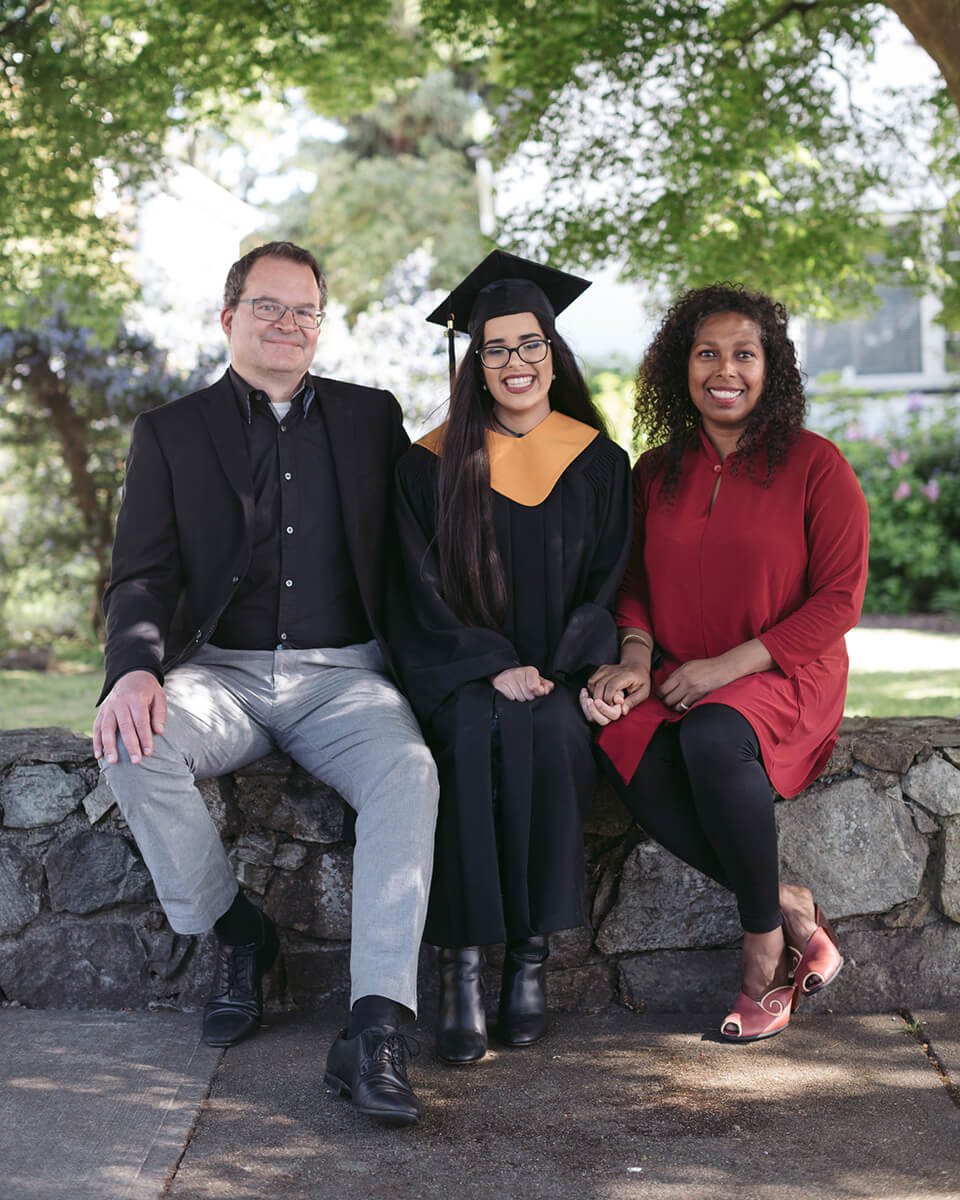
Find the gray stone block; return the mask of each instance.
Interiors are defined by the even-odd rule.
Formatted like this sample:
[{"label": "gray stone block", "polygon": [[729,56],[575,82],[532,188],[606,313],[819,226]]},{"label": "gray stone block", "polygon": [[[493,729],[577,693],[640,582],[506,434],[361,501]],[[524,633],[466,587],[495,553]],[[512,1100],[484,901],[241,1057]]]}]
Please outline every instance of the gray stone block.
[{"label": "gray stone block", "polygon": [[0,805],[3,809],[3,824],[9,828],[30,828],[59,823],[77,807],[80,796],[88,790],[82,778],[67,772],[55,764],[15,765],[0,784]]},{"label": "gray stone block", "polygon": [[835,916],[882,912],[917,895],[930,850],[927,840],[918,832],[900,796],[878,788],[863,776],[811,787],[794,800],[780,802],[776,807],[782,874],[785,881],[809,886],[825,911]]},{"label": "gray stone block", "polygon": [[925,761],[914,766],[905,774],[902,785],[904,793],[926,809],[939,815],[960,815],[960,770],[935,754]]},{"label": "gray stone block", "polygon": [[307,847],[292,841],[283,844],[276,852],[273,862],[276,867],[285,870],[294,871],[300,868],[308,858],[309,852]]},{"label": "gray stone block", "polygon": [[620,1001],[636,1011],[661,1012],[700,1012],[714,1014],[717,1027],[739,992],[740,951],[736,947],[718,950],[662,951],[622,958],[619,963],[618,993]]},{"label": "gray stone block", "polygon": [[344,804],[338,792],[302,773],[280,784],[272,777],[237,777],[238,802],[247,822],[256,823],[304,842],[331,844],[341,840],[344,817]]},{"label": "gray stone block", "polygon": [[90,738],[62,727],[32,728],[9,731],[0,731],[0,772],[12,763],[82,763],[94,761],[92,742]]},{"label": "gray stone block", "polygon": [[938,902],[943,913],[954,922],[960,922],[960,819],[949,819],[943,822],[938,867]]},{"label": "gray stone block", "polygon": [[113,917],[99,920],[57,919],[32,925],[18,942],[0,942],[0,988],[5,996],[29,1007],[50,1008],[107,1008],[142,1007],[144,1003],[144,951],[132,923]]},{"label": "gray stone block", "polygon": [[616,968],[613,962],[594,962],[575,967],[548,971],[547,990],[549,1008],[554,1011],[598,1012],[607,1007],[616,996]]},{"label": "gray stone block", "polygon": [[919,737],[904,735],[893,739],[884,732],[859,734],[852,738],[849,744],[853,758],[868,767],[900,774],[907,770],[916,757],[925,751],[929,754],[929,744]]},{"label": "gray stone block", "polygon": [[940,918],[923,926],[904,929],[847,931],[838,928],[838,937],[845,964],[835,981],[820,992],[801,1000],[802,1012],[877,1012],[924,1007],[954,1007],[960,988],[960,926]]},{"label": "gray stone block", "polygon": [[48,852],[45,862],[51,906],[56,911],[87,914],[114,904],[155,900],[154,888],[147,869],[122,836],[115,833],[86,830],[57,840]]},{"label": "gray stone block", "polygon": [[113,793],[107,781],[105,776],[101,776],[95,788],[84,797],[82,803],[89,821],[93,825],[100,821],[113,806],[116,801]]},{"label": "gray stone block", "polygon": [[624,864],[617,901],[603,922],[596,940],[597,948],[605,954],[631,952],[677,947],[702,947],[728,943],[742,935],[735,901],[730,892],[674,857],[654,842],[644,842],[635,847]]},{"label": "gray stone block", "polygon": [[336,848],[316,855],[298,871],[277,874],[268,888],[266,909],[279,925],[322,939],[349,939],[351,928],[352,854],[347,848]]},{"label": "gray stone block", "polygon": [[15,844],[0,844],[0,935],[14,934],[27,925],[41,911],[42,875],[42,866],[35,854],[31,854]]},{"label": "gray stone block", "polygon": [[[328,944],[322,945],[302,939],[291,939],[283,947],[283,961],[288,996],[292,1003],[303,1008],[320,1008],[335,1004],[347,1008],[350,995],[349,944]],[[320,1061],[327,1050],[325,1046],[317,1049]]]}]

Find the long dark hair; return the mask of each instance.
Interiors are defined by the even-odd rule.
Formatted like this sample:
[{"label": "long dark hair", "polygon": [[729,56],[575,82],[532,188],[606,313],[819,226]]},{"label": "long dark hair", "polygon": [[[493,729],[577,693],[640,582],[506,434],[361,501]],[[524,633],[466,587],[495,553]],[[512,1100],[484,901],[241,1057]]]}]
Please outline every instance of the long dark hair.
[{"label": "long dark hair", "polygon": [[[724,312],[738,313],[752,320],[759,329],[765,360],[764,388],[732,455],[731,471],[737,472],[742,464],[753,481],[767,487],[804,422],[806,402],[794,345],[787,335],[788,314],[783,306],[761,293],[746,291],[741,285],[719,283],[684,293],[668,311],[639,368],[636,385],[635,430],[653,448],[660,448],[662,463],[661,491],[669,499],[675,495],[680,479],[683,454],[700,425],[700,416],[688,392],[688,364],[691,347],[701,324],[707,317]],[[766,471],[758,466],[761,450],[766,458]]]},{"label": "long dark hair", "polygon": [[[483,345],[485,321],[470,327],[470,342],[455,379],[436,480],[437,502],[437,547],[444,598],[464,623],[499,629],[506,618],[507,599],[504,571],[495,540],[486,435],[492,424],[493,400],[483,385],[482,367],[476,351]],[[557,333],[552,313],[532,308],[544,334],[550,340],[555,378],[550,389],[551,408],[603,432],[604,422],[592,399],[568,344]]]}]

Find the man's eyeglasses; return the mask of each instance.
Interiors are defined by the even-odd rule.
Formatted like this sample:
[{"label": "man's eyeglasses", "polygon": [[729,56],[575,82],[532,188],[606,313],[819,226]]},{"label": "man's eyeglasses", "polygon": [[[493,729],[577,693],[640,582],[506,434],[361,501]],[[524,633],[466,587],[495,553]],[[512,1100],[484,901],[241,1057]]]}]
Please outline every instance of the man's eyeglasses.
[{"label": "man's eyeglasses", "polygon": [[531,365],[537,364],[546,358],[550,343],[549,339],[529,339],[515,347],[497,346],[484,346],[476,351],[482,364],[487,368],[496,369],[506,366],[509,362],[514,352],[522,362]]},{"label": "man's eyeglasses", "polygon": [[260,320],[272,323],[280,322],[288,311],[292,313],[295,323],[300,327],[306,329],[316,329],[321,325],[324,313],[311,306],[289,306],[268,298],[241,299],[238,303],[249,303],[252,308],[253,315]]}]

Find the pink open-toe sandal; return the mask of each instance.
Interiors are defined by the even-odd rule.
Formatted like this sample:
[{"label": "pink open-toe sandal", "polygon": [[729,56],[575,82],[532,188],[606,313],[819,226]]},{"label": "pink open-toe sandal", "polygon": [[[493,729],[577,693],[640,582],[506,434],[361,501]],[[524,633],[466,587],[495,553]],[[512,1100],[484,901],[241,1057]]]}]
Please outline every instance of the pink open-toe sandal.
[{"label": "pink open-toe sandal", "polygon": [[[788,1025],[797,1000],[797,990],[793,984],[770,989],[758,1003],[741,990],[733,1008],[721,1024],[720,1033],[725,1040],[740,1042],[748,1042],[774,1036],[783,1030]],[[725,1032],[728,1025],[736,1025],[737,1033]]]},{"label": "pink open-toe sandal", "polygon": [[793,947],[787,947],[794,964],[794,979],[797,988],[802,995],[812,995],[834,981],[845,961],[838,951],[837,938],[828,920],[823,917],[819,905],[815,905],[815,916],[817,928],[808,940],[802,953]]}]

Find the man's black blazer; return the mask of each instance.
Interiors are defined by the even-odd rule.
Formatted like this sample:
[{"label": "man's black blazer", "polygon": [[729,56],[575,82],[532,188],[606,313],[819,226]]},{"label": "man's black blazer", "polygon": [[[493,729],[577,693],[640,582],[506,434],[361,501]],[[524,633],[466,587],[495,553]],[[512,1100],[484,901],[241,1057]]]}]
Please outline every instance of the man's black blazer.
[{"label": "man's black blazer", "polygon": [[[160,677],[207,641],[251,560],[254,498],[251,473],[239,410],[233,388],[226,374],[213,385],[140,415],[134,423],[113,553],[110,583],[103,598],[106,621],[105,680],[101,701],[120,676],[135,669],[148,669]],[[331,448],[349,552],[368,620],[390,667],[391,659],[382,635],[386,587],[393,547],[391,505],[395,462],[409,444],[398,403],[388,392],[310,375]]]}]

